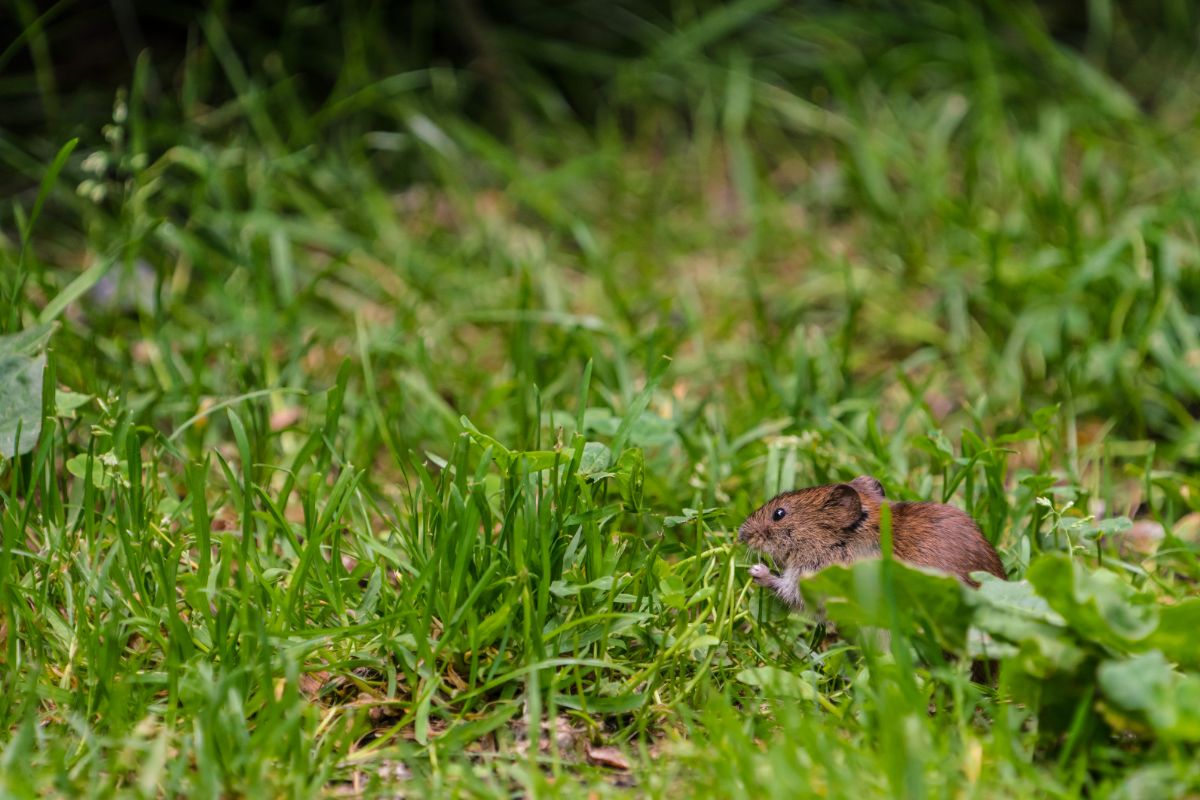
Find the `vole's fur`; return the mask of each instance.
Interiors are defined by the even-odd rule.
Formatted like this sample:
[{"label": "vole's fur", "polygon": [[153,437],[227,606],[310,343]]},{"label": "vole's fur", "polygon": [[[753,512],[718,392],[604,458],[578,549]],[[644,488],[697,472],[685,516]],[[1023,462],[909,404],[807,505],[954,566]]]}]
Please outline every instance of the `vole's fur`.
[{"label": "vole's fur", "polygon": [[[825,485],[779,494],[750,515],[739,529],[739,539],[751,548],[769,555],[782,567],[782,574],[776,575],[764,564],[754,564],[749,572],[758,584],[772,589],[782,600],[795,607],[803,606],[799,589],[800,579],[832,564],[844,564],[881,555],[879,520],[880,504],[886,499],[880,482],[869,476],[861,476],[847,483]],[[934,503],[892,502],[893,556],[901,561],[946,572],[971,585],[976,585],[969,576],[972,571],[983,571],[1005,579],[1004,568],[994,548],[984,538],[971,517],[955,507]]]}]

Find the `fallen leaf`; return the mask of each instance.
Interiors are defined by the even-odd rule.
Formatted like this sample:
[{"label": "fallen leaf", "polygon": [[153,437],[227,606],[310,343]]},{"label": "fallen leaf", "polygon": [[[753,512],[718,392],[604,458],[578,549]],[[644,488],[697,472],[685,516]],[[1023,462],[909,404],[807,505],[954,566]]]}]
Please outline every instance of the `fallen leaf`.
[{"label": "fallen leaf", "polygon": [[629,761],[619,749],[614,747],[588,747],[586,754],[588,761],[593,764],[619,770],[626,771],[630,769]]},{"label": "fallen leaf", "polygon": [[330,677],[329,671],[318,671],[316,672],[306,672],[300,675],[298,687],[300,693],[311,701],[317,701],[321,690]]},{"label": "fallen leaf", "polygon": [[[583,728],[575,726],[564,716],[558,716],[552,725],[548,720],[542,720],[537,745],[538,752],[547,753],[551,750],[551,736],[560,753],[566,753],[575,750],[580,737],[585,733]],[[528,752],[531,744],[531,739],[526,721],[523,715],[511,721],[510,727],[517,739],[516,751],[523,754]]]}]

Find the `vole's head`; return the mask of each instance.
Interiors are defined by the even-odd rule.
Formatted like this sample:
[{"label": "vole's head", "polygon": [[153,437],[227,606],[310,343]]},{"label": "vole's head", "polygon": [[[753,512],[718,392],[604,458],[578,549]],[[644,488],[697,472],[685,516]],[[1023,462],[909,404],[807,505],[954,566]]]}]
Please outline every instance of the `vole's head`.
[{"label": "vole's head", "polygon": [[867,507],[884,499],[884,492],[878,481],[868,476],[862,476],[848,483],[825,485],[783,493],[770,500],[749,516],[739,529],[739,539],[749,547],[772,557],[778,563],[812,572],[845,559],[845,548],[859,532],[868,515]]}]

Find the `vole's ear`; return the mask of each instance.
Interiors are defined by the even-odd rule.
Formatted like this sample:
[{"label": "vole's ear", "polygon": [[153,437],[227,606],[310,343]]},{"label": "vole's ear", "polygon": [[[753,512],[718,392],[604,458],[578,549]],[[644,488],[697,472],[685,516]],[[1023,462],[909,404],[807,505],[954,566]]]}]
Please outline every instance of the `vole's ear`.
[{"label": "vole's ear", "polygon": [[862,507],[859,494],[851,485],[842,483],[832,486],[829,496],[824,505],[823,509],[829,516],[831,521],[838,527],[847,528],[856,523],[862,515]]},{"label": "vole's ear", "polygon": [[881,482],[871,476],[866,475],[862,475],[849,482],[849,485],[858,491],[860,495],[871,498],[878,501],[885,499],[885,492]]}]

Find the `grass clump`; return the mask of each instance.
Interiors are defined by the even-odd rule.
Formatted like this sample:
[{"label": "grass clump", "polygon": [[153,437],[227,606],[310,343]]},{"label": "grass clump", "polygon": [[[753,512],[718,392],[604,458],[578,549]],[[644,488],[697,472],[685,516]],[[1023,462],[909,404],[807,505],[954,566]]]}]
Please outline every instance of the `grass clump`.
[{"label": "grass clump", "polygon": [[[26,20],[30,88],[48,110],[44,127],[0,140],[18,189],[0,212],[0,331],[0,383],[48,350],[40,403],[24,405],[0,471],[0,787],[10,795],[326,795],[965,796],[1164,796],[1196,791],[1200,654],[1195,642],[1200,435],[1198,373],[1194,67],[1152,10],[1136,21],[1095,3],[1083,41],[1069,41],[1054,6],[1002,9],[920,3],[904,8],[700,4],[667,17],[622,4],[628,38],[618,40],[586,2],[567,33],[482,19],[490,67],[364,59],[385,51],[386,19],[346,17],[344,52],[299,63],[293,49],[323,10],[300,13],[268,52],[219,10],[197,17],[180,64],[143,56],[102,124],[66,131],[48,113],[93,104],[45,80],[58,28]],[[810,582],[841,634],[784,611],[751,585],[730,532],[767,495],[867,472],[895,498],[952,501],[971,513],[1000,551],[1011,578],[965,594],[955,583],[886,562],[829,570]],[[996,661],[995,686],[970,682],[971,657]],[[1170,3],[1160,10],[1176,28],[1195,22]]]}]

